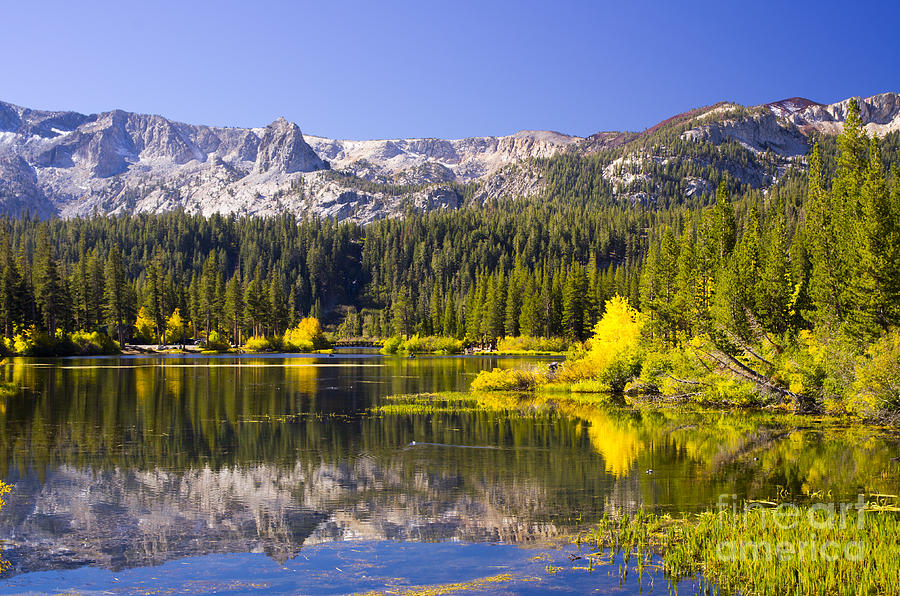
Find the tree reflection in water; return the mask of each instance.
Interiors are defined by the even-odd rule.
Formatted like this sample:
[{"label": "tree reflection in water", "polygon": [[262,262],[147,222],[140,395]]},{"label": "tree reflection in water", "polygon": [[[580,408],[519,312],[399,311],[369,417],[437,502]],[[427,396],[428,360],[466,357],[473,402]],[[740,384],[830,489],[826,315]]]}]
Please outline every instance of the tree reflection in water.
[{"label": "tree reflection in water", "polygon": [[15,360],[0,368],[0,379],[24,389],[4,399],[0,411],[0,464],[4,478],[16,484],[16,496],[0,514],[0,533],[10,538],[7,552],[16,572],[93,564],[112,569],[153,564],[194,554],[263,551],[283,562],[310,544],[354,538],[379,540],[528,542],[581,529],[611,509],[646,507],[689,512],[711,506],[720,493],[766,499],[780,486],[794,494],[823,491],[854,496],[860,486],[889,493],[896,442],[871,430],[859,428],[798,427],[797,420],[764,414],[606,408],[585,401],[466,394],[466,407],[373,411],[395,394],[465,390],[478,369],[522,364],[514,359],[438,358],[390,359],[359,357],[309,358],[220,357],[75,359],[47,362]]}]

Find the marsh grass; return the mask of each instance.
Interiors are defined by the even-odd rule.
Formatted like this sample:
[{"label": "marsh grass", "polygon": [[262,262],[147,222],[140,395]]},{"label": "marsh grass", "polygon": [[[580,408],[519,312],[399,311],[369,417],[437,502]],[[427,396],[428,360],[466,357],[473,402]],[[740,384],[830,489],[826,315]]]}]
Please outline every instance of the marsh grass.
[{"label": "marsh grass", "polygon": [[[5,504],[4,496],[12,490],[12,485],[7,484],[1,481],[0,482],[0,511]],[[11,567],[11,564],[6,560],[0,557],[0,574],[1,574]],[[2,546],[0,546],[0,553],[2,553]]]},{"label": "marsh grass", "polygon": [[448,393],[423,393],[421,394],[405,394],[388,396],[384,399],[392,403],[384,404],[371,409],[371,413],[386,415],[416,415],[445,414],[477,411],[477,403],[475,399],[464,394]]},{"label": "marsh grass", "polygon": [[479,408],[473,406],[467,407],[459,405],[445,406],[432,404],[414,403],[400,403],[398,404],[388,404],[377,407],[373,411],[378,414],[399,415],[416,415],[439,414],[447,414],[477,411]]},{"label": "marsh grass", "polygon": [[[516,579],[513,575],[506,573],[479,578],[463,582],[454,582],[450,583],[408,587],[400,586],[389,587],[382,591],[372,591],[363,593],[357,596],[395,595],[406,596],[436,596],[474,591],[482,592],[490,590],[496,590]],[[520,581],[535,581],[525,578],[520,578]]]},{"label": "marsh grass", "polygon": [[633,560],[639,572],[660,569],[674,586],[684,578],[696,577],[699,589],[714,593],[756,595],[787,594],[854,595],[895,593],[900,575],[900,510],[893,495],[875,495],[866,506],[860,523],[855,510],[849,512],[847,522],[833,516],[829,525],[818,503],[792,506],[797,515],[776,521],[776,511],[787,509],[772,502],[758,502],[749,510],[709,512],[679,518],[642,512],[614,517],[605,517],[597,527],[579,541],[598,551],[587,556],[611,562],[621,553],[627,564],[619,573],[627,573],[628,562]]},{"label": "marsh grass", "polygon": [[468,413],[482,411],[501,411],[513,417],[525,414],[534,407],[531,399],[522,399],[514,395],[502,394],[490,394],[447,392],[437,393],[403,394],[386,396],[385,400],[389,402],[371,409],[370,413],[389,415],[419,415]]}]

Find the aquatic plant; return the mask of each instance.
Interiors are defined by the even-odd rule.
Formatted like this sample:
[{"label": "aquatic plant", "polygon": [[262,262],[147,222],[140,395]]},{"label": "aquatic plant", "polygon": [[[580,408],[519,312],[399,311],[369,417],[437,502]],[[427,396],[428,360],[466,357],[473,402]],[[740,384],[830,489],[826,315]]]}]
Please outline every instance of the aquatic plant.
[{"label": "aquatic plant", "polygon": [[437,596],[472,591],[483,592],[492,589],[498,589],[504,584],[511,583],[516,577],[507,573],[473,579],[469,581],[417,586],[392,586],[386,591],[371,591],[362,593],[357,596],[379,596],[385,594],[405,596]]},{"label": "aquatic plant", "polygon": [[370,410],[370,412],[378,414],[409,415],[438,414],[449,414],[482,411],[503,411],[512,416],[528,408],[531,402],[523,402],[513,396],[507,395],[447,392],[435,393],[405,394],[388,396],[384,398],[391,403],[381,405]]},{"label": "aquatic plant", "polygon": [[583,540],[593,549],[599,549],[589,557],[614,559],[620,552],[628,560],[633,557],[645,568],[659,567],[674,585],[683,578],[696,577],[700,588],[728,594],[762,595],[779,593],[836,595],[885,594],[893,590],[900,573],[900,511],[894,495],[873,495],[869,502],[842,505],[819,503],[794,504],[769,502],[749,502],[738,508],[727,503],[717,511],[710,510],[697,515],[677,518],[646,512],[605,517]]},{"label": "aquatic plant", "polygon": [[[0,481],[0,511],[5,504],[3,496],[11,491],[12,486]],[[11,566],[10,563],[1,557],[0,558],[0,575]],[[0,547],[0,552],[2,552],[2,547]]]}]

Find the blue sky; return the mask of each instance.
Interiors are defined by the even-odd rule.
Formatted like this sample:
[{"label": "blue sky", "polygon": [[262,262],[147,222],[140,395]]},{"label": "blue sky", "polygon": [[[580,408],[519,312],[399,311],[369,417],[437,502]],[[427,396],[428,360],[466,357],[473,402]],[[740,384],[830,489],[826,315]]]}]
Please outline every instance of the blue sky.
[{"label": "blue sky", "polygon": [[99,112],[114,108],[159,114],[190,123],[259,127],[281,116],[298,123],[304,132],[340,138],[449,137],[511,133],[521,129],[551,129],[580,136],[611,129],[641,130],[680,111],[726,99],[749,105],[800,95],[823,103],[900,89],[900,13],[895,2],[720,1],[479,1],[351,2],[342,0],[215,2],[185,0],[136,3],[86,0],[79,2],[4,2],[0,10],[0,51],[4,57],[0,86],[0,100],[36,108]]}]

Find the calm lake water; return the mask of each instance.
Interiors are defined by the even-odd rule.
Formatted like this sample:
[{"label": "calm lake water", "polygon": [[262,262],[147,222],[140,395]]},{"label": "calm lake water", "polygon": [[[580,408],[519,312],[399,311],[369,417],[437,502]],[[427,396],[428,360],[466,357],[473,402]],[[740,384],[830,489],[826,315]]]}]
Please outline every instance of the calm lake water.
[{"label": "calm lake water", "polygon": [[821,500],[853,500],[860,491],[897,493],[900,444],[884,430],[826,426],[814,419],[791,419],[763,413],[609,409],[541,401],[510,410],[511,399],[484,398],[480,407],[373,412],[399,394],[465,390],[482,368],[520,366],[527,361],[514,358],[450,357],[388,358],[370,354],[338,354],[328,357],[152,357],[39,360],[11,359],[0,366],[0,380],[17,384],[19,393],[0,399],[0,474],[14,486],[0,515],[0,536],[10,569],[0,576],[0,593],[79,591],[117,593],[346,593],[477,580],[476,592],[523,593],[610,591],[668,593],[665,580],[631,575],[621,587],[614,571],[583,571],[584,560],[569,561],[579,550],[562,539],[588,527],[605,512],[643,508],[677,512],[712,508],[723,494],[746,498],[815,495]]}]

